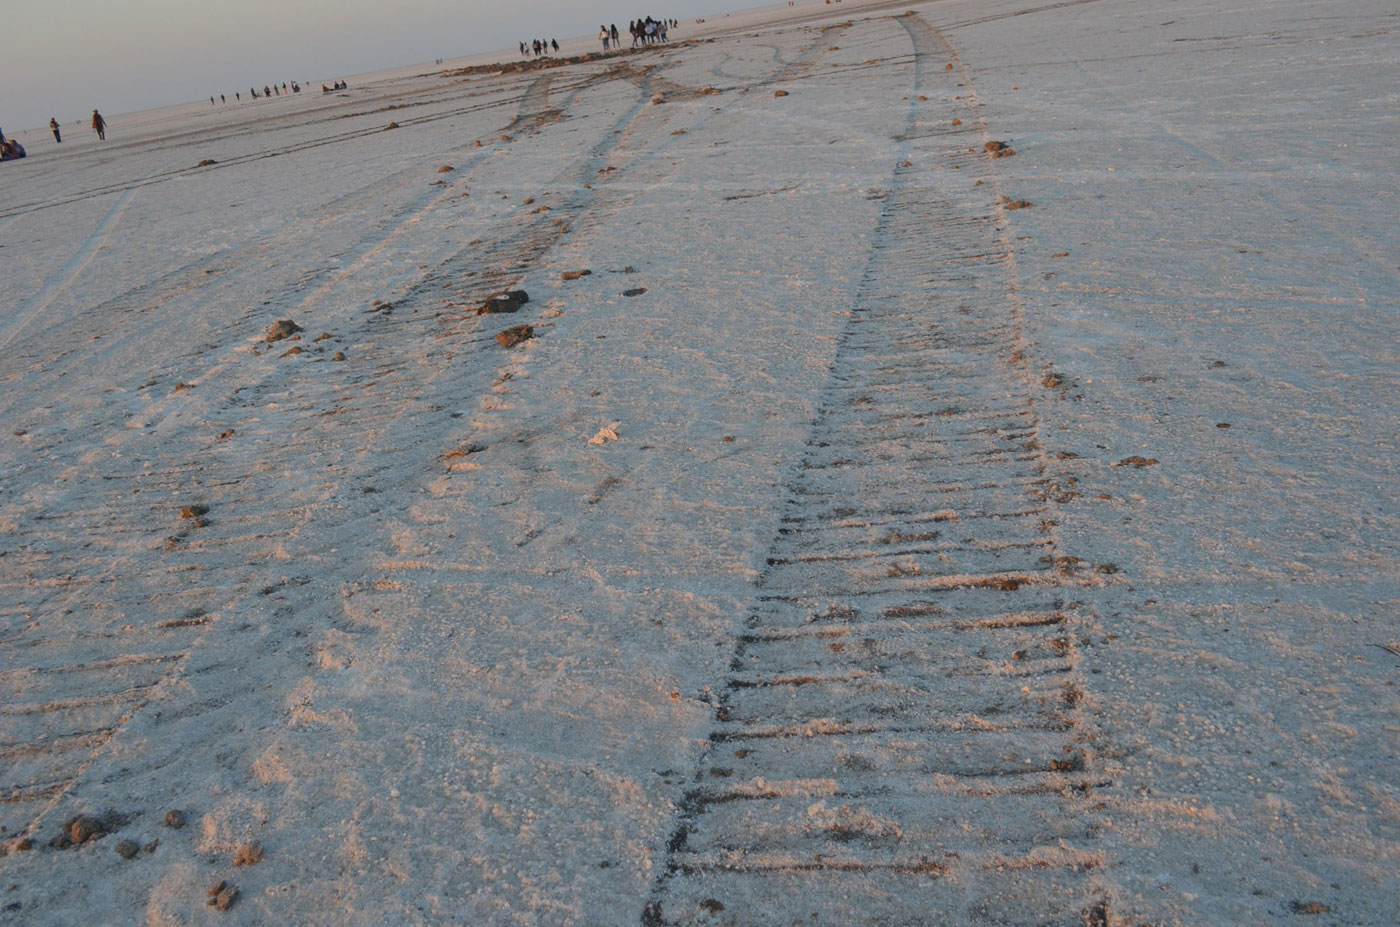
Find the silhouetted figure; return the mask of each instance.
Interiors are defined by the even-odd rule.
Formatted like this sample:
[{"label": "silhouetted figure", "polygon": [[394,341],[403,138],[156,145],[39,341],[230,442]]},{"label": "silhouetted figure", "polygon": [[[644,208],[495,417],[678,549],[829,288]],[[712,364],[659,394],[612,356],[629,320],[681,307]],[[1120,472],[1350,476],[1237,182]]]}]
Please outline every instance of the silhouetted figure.
[{"label": "silhouetted figure", "polygon": [[255,88],[250,87],[250,94],[253,99],[258,99],[259,96]]},{"label": "silhouetted figure", "polygon": [[611,40],[614,48],[619,48],[619,30],[615,23],[611,25],[610,34]]},{"label": "silhouetted figure", "polygon": [[559,51],[560,47],[556,39],[551,39],[552,50],[556,53]]},{"label": "silhouetted figure", "polygon": [[55,118],[51,117],[49,124],[51,131],[54,136],[56,143],[61,143],[61,138],[60,127]]},{"label": "silhouetted figure", "polygon": [[241,102],[241,95],[240,93],[236,91],[236,102]]},{"label": "silhouetted figure", "polygon": [[220,100],[221,104],[226,104],[226,99],[225,95],[221,93],[220,96]]},{"label": "silhouetted figure", "polygon": [[106,121],[100,114],[96,108],[93,111],[91,122],[92,127],[100,139],[105,141],[105,135]]}]

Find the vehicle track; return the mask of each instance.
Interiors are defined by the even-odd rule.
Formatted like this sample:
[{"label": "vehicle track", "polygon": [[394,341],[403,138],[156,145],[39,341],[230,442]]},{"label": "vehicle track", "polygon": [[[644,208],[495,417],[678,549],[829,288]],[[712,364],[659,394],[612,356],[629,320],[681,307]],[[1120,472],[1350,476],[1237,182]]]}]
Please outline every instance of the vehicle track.
[{"label": "vehicle track", "polygon": [[709,744],[683,797],[664,865],[640,918],[642,925],[835,923],[850,924],[1103,924],[1109,903],[1096,878],[1094,791],[1104,785],[1080,720],[1085,694],[1076,595],[1098,581],[1058,553],[1047,476],[1014,292],[1014,265],[973,103],[964,99],[968,74],[942,35],[917,16],[898,16],[914,47],[912,104],[900,168],[895,171],[865,271],[750,612],[739,631]]}]

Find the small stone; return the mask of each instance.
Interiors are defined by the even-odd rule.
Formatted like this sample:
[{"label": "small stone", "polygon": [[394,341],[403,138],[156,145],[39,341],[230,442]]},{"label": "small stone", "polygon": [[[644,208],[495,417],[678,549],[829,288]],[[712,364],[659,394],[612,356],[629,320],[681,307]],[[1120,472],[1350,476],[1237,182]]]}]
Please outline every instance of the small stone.
[{"label": "small stone", "polygon": [[226,429],[218,434],[216,437],[217,440],[226,440],[232,437],[235,433],[234,429]]},{"label": "small stone", "polygon": [[954,118],[950,124],[954,126],[958,126],[962,125],[962,119]]},{"label": "small stone", "polygon": [[165,824],[170,827],[175,829],[179,829],[184,827],[186,823],[186,817],[184,813],[177,809],[172,809],[165,815],[164,820]]},{"label": "small stone", "polygon": [[517,311],[525,304],[529,302],[529,297],[525,290],[513,290],[505,293],[488,297],[479,310],[479,314],[512,313]]},{"label": "small stone", "polygon": [[344,353],[340,351],[337,351],[333,354],[332,359],[334,361],[343,361],[347,358]]},{"label": "small stone", "polygon": [[627,297],[634,297],[645,294],[647,292],[647,288],[643,287],[638,287],[623,291],[622,296]]},{"label": "small stone", "polygon": [[952,63],[947,63],[945,66],[945,70],[953,70],[954,66]]},{"label": "small stone", "polygon": [[255,841],[239,847],[234,856],[233,861],[233,866],[243,866],[254,865],[263,858],[264,852],[262,845]]},{"label": "small stone", "polygon": [[512,327],[500,332],[495,336],[497,341],[506,348],[511,348],[533,337],[534,333],[533,327],[527,324]]},{"label": "small stone", "polygon": [[441,165],[437,170],[438,173],[445,173],[452,172],[456,169],[449,165]]},{"label": "small stone", "polygon": [[1018,210],[1032,207],[1033,205],[1030,201],[1024,200],[1016,200],[1012,201],[1008,201],[1004,205],[1005,210]]},{"label": "small stone", "polygon": [[1143,468],[1156,465],[1160,462],[1156,459],[1137,455],[1132,455],[1117,462],[1112,466],[1130,466],[1138,468]]},{"label": "small stone", "polygon": [[143,846],[144,853],[150,854],[155,852],[159,845],[159,839],[154,839]]},{"label": "small stone", "polygon": [[328,332],[323,332],[314,339],[312,343],[319,343],[326,340],[332,339],[334,336]]},{"label": "small stone", "polygon": [[287,338],[296,333],[304,330],[292,320],[278,320],[268,327],[264,340],[269,343]]},{"label": "small stone", "polygon": [[396,129],[400,127],[396,121],[392,121],[385,127],[385,131]]},{"label": "small stone", "polygon": [[988,152],[996,152],[1008,147],[1007,143],[997,140],[989,140],[984,145],[984,150]]},{"label": "small stone", "polygon": [[186,519],[197,519],[210,511],[210,506],[203,504],[192,504],[181,509],[180,516]]},{"label": "small stone", "polygon": [[116,853],[124,859],[129,860],[135,857],[140,850],[140,846],[134,841],[127,839],[118,842],[115,848]]},{"label": "small stone", "polygon": [[665,102],[665,98],[663,94],[658,92],[653,95],[650,101],[652,105],[658,105]]},{"label": "small stone", "polygon": [[204,167],[216,165],[219,163],[213,159],[202,159],[195,167]]},{"label": "small stone", "polygon": [[784,90],[778,90],[774,92],[774,97],[784,97],[789,96],[789,92]]},{"label": "small stone", "polygon": [[561,278],[566,281],[579,279],[583,277],[591,275],[592,271],[588,269],[582,269],[584,270],[570,271],[566,271],[561,274]]},{"label": "small stone", "polygon": [[293,346],[279,356],[284,357],[295,356],[303,353],[303,349],[299,346]]},{"label": "small stone", "polygon": [[1228,429],[1232,427],[1230,423],[1222,422],[1217,423],[1215,427],[1219,429]]}]

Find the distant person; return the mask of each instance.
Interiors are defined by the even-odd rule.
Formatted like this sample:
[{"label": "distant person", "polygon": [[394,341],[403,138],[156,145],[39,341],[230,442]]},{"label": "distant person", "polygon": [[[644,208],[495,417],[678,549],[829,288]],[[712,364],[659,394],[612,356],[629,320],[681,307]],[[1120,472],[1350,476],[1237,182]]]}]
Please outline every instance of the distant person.
[{"label": "distant person", "polygon": [[0,143],[0,160],[14,160],[26,157],[26,152],[23,146],[17,141],[13,139],[8,139]]},{"label": "distant person", "polygon": [[264,97],[272,96],[272,93],[269,87],[265,85],[263,93]]},{"label": "distant person", "polygon": [[609,51],[611,38],[605,26],[600,26],[599,37],[602,43],[603,52]]},{"label": "distant person", "polygon": [[226,99],[225,95],[221,93],[220,96],[220,100],[221,104],[226,104]]},{"label": "distant person", "polygon": [[255,88],[250,87],[250,94],[253,99],[258,99],[259,96]]},{"label": "distant person", "polygon": [[559,44],[556,39],[551,39],[552,48],[555,53],[559,52],[560,48]]},{"label": "distant person", "polygon": [[50,129],[55,139],[55,143],[61,143],[61,137],[60,126],[55,117],[51,117],[49,124]]},{"label": "distant person", "polygon": [[92,114],[91,125],[93,129],[101,140],[105,140],[105,134],[106,122],[97,109],[94,109]]},{"label": "distant person", "polygon": [[615,23],[611,25],[610,32],[611,40],[614,48],[620,48],[619,39],[619,30]]},{"label": "distant person", "polygon": [[236,102],[241,102],[241,93],[236,91],[235,95],[236,97]]}]

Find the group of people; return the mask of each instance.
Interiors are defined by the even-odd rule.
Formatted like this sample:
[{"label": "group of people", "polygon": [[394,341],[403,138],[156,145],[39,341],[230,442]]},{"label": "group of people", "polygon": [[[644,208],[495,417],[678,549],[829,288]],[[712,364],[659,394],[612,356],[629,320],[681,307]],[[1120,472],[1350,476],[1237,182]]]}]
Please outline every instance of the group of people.
[{"label": "group of people", "polygon": [[[631,48],[635,48],[639,45],[647,45],[668,42],[669,29],[677,27],[679,22],[674,19],[657,20],[648,15],[645,19],[632,20],[629,24],[629,32],[632,38]],[[604,52],[614,49],[620,49],[620,34],[617,26],[614,24],[610,26],[600,26],[599,38]]]},{"label": "group of people", "polygon": [[[6,137],[0,127],[0,161],[16,160],[27,157],[26,148],[16,139]],[[106,122],[97,109],[93,109],[91,126],[101,140],[105,140]],[[62,143],[60,123],[52,116],[49,121],[49,128],[53,135],[56,143]]]},{"label": "group of people", "polygon": [[[260,95],[256,87],[250,87],[250,95],[252,99],[268,98],[285,94],[293,94],[302,92],[298,82],[292,81],[289,86],[287,82],[279,84],[265,85]],[[226,94],[219,94],[217,104],[213,96],[209,97],[211,106],[227,103]],[[241,92],[235,91],[235,102],[241,102]]]},{"label": "group of people", "polygon": [[534,57],[539,57],[543,55],[549,55],[551,51],[558,53],[560,46],[556,39],[547,40],[535,39],[530,42],[523,41],[519,42],[519,49],[522,56],[531,58],[531,51]]}]

